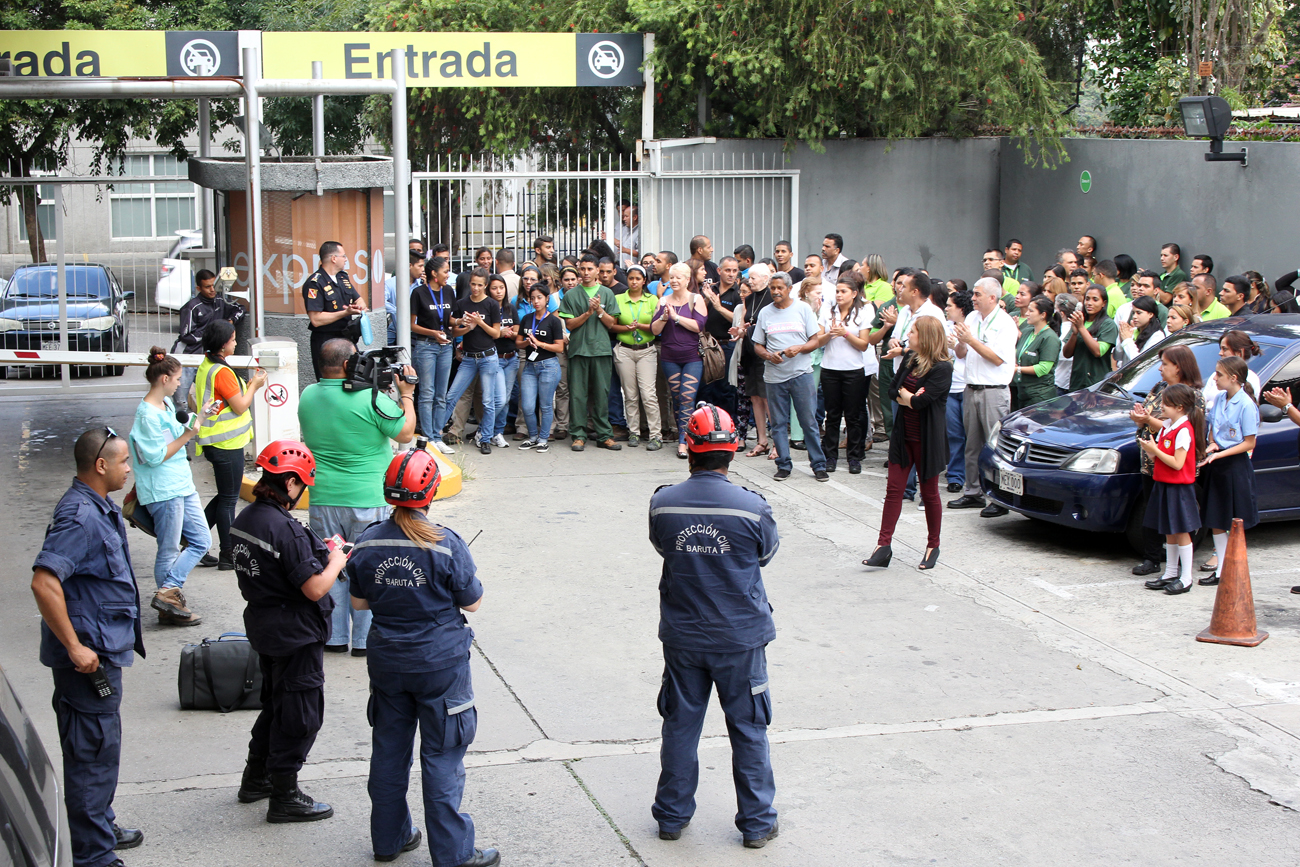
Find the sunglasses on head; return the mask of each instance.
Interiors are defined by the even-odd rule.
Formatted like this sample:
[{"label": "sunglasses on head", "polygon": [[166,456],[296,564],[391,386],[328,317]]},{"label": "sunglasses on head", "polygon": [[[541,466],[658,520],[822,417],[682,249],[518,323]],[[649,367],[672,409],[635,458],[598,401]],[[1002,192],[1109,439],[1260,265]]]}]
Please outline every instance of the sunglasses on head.
[{"label": "sunglasses on head", "polygon": [[95,456],[94,462],[98,461],[102,454],[103,448],[106,446],[107,442],[118,437],[118,434],[110,427],[106,427],[103,429],[107,435],[104,441],[99,448]]}]

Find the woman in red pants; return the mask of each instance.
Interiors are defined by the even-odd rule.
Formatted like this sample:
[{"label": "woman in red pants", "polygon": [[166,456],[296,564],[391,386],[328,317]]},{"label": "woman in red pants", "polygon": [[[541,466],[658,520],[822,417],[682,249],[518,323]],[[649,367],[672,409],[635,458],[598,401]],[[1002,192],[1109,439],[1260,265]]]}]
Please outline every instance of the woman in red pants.
[{"label": "woman in red pants", "polygon": [[863,565],[886,568],[892,559],[892,536],[901,511],[904,489],[909,472],[915,466],[925,509],[928,534],[925,555],[918,568],[925,570],[933,568],[938,558],[942,508],[938,491],[939,476],[944,472],[948,458],[946,423],[946,403],[953,373],[942,323],[933,317],[921,317],[914,322],[909,332],[908,349],[889,387],[889,397],[898,403],[898,412],[890,439],[887,489],[877,547]]}]

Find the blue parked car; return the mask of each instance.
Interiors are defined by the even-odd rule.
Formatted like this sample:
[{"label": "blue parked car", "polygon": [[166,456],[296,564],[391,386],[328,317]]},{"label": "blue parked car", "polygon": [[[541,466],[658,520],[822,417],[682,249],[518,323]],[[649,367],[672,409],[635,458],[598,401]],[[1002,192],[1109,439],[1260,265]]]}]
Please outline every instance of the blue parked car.
[{"label": "blue parked car", "polygon": [[[981,488],[988,499],[1023,515],[1075,529],[1126,534],[1130,543],[1140,551],[1140,532],[1146,505],[1141,488],[1139,451],[1129,410],[1160,379],[1158,350],[1175,345],[1185,345],[1194,353],[1204,377],[1211,376],[1219,356],[1218,338],[1229,329],[1249,333],[1263,352],[1248,362],[1267,390],[1278,387],[1291,390],[1292,400],[1300,400],[1300,316],[1269,314],[1215,320],[1184,329],[1151,348],[1096,385],[1024,409],[1004,417],[981,454],[979,464]],[[1275,407],[1262,402],[1260,429],[1252,459],[1261,521],[1300,519],[1300,430]]]}]

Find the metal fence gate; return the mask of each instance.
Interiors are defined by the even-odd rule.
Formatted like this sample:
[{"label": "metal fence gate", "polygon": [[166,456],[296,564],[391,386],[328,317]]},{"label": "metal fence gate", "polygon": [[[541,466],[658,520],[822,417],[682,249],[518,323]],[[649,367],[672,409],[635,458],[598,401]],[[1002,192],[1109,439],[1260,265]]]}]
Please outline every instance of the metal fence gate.
[{"label": "metal fence gate", "polygon": [[712,240],[717,259],[744,243],[754,247],[759,258],[770,255],[778,240],[798,241],[799,173],[773,155],[676,153],[661,149],[673,143],[651,143],[646,160],[637,161],[634,155],[573,158],[529,155],[509,160],[459,157],[427,160],[426,171],[413,172],[412,201],[413,237],[427,237],[430,244],[446,243],[450,248],[453,271],[469,266],[479,248],[511,250],[520,262],[531,257],[535,238],[546,234],[554,239],[557,257],[578,254],[602,238],[617,250],[615,239],[633,238],[639,256],[668,249],[687,259],[691,237],[704,234]]},{"label": "metal fence gate", "polygon": [[[124,173],[119,177],[91,177],[52,174],[28,180],[22,186],[36,190],[26,203],[34,204],[46,261],[33,268],[26,217],[20,195],[13,195],[0,209],[0,231],[5,234],[0,256],[0,349],[40,356],[15,360],[11,355],[0,361],[0,378],[33,386],[57,383],[65,374],[57,362],[47,362],[48,353],[142,353],[155,344],[169,349],[176,338],[177,310],[191,296],[192,268],[183,251],[201,246],[199,195],[173,157],[165,166],[156,166],[150,157],[131,156],[114,170]],[[123,382],[124,366],[108,364],[74,365],[68,372],[92,389],[142,388],[137,376]],[[65,266],[66,306],[60,311],[57,287],[57,264],[61,253]]]}]

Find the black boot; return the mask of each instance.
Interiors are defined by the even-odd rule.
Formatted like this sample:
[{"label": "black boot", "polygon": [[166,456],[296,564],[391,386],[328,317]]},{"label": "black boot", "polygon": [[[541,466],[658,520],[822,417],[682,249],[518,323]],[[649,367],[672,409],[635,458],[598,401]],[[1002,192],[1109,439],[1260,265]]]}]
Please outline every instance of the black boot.
[{"label": "black boot", "polygon": [[266,768],[266,762],[265,757],[254,756],[251,752],[248,756],[237,796],[240,803],[253,803],[272,796],[272,789],[270,775]]},{"label": "black boot", "polygon": [[217,566],[219,571],[230,571],[234,570],[233,551],[220,551]]},{"label": "black boot", "polygon": [[296,773],[280,774],[272,773],[270,777],[272,789],[267,815],[267,822],[272,823],[306,822],[327,819],[333,815],[333,809],[327,804],[317,802],[298,788]]}]

